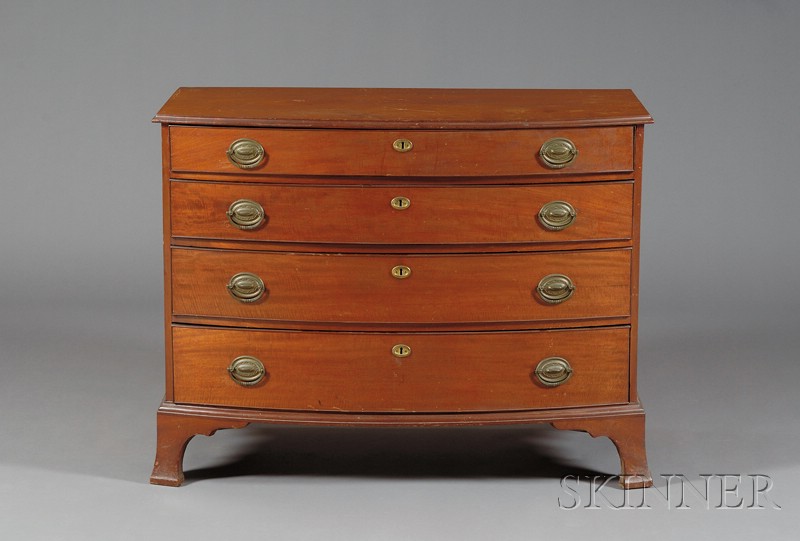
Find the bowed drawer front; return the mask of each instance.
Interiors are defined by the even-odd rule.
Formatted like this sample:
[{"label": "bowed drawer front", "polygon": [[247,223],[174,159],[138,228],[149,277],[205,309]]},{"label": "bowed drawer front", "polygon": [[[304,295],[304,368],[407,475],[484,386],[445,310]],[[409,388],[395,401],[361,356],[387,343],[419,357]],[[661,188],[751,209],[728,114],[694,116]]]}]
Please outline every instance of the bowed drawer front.
[{"label": "bowed drawer front", "polygon": [[[547,163],[539,152],[548,141],[568,139],[581,157],[572,164],[571,173],[631,172],[633,168],[633,131],[632,127],[550,130],[433,131],[338,130],[288,130],[173,127],[170,131],[172,169],[177,172],[193,173],[197,172],[260,175],[413,176],[425,177],[534,175],[568,173]],[[558,158],[563,147],[553,147],[551,156]],[[240,164],[230,156],[240,147]]]},{"label": "bowed drawer front", "polygon": [[358,426],[432,426],[546,422],[563,429],[581,430],[613,439],[621,456],[623,488],[650,486],[644,448],[644,415],[636,388],[638,268],[643,126],[653,120],[628,90],[467,90],[236,88],[184,88],[177,91],[154,119],[162,125],[164,209],[166,396],[158,412],[158,450],[151,482],[170,485],[181,484],[183,452],[191,437],[254,422]]},{"label": "bowed drawer front", "polygon": [[423,323],[539,321],[569,319],[622,318],[630,316],[630,250],[583,251],[559,253],[468,255],[396,255],[265,253],[175,248],[172,253],[173,282],[173,313],[177,316],[201,316],[298,322],[303,321],[398,324]]},{"label": "bowed drawer front", "polygon": [[[628,401],[628,329],[621,328],[569,331],[433,334],[283,332],[207,329],[176,327],[173,332],[175,361],[175,400],[190,404],[319,411],[386,412],[431,412],[490,411],[563,406],[583,406],[598,403],[623,403]],[[573,373],[561,388],[550,387],[537,378],[536,369],[543,360],[562,359]],[[252,358],[263,366],[260,380],[254,385],[244,385],[229,375],[232,359]],[[401,343],[409,354],[399,358],[392,350]]]},{"label": "bowed drawer front", "polygon": [[426,245],[551,243],[585,241],[629,240],[632,233],[633,187],[631,182],[611,183],[559,184],[545,186],[435,187],[406,184],[390,187],[252,185],[175,181],[171,187],[172,235],[176,238],[234,240],[291,243]]}]

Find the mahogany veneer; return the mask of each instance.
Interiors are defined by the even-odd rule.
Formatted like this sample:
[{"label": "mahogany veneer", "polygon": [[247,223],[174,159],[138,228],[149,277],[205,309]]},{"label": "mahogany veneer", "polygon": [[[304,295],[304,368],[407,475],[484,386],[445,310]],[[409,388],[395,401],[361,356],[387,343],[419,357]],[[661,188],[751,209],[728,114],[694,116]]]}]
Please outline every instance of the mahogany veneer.
[{"label": "mahogany veneer", "polygon": [[[394,412],[478,412],[626,403],[628,398],[628,358],[629,328],[611,327],[588,330],[428,334],[263,331],[177,327],[173,331],[173,350],[175,366],[175,402],[190,404],[317,411]],[[245,394],[231,386],[228,374],[218,370],[218,359],[234,359],[243,351],[258,351],[269,365],[266,383]],[[568,358],[575,372],[568,385],[553,389],[538,385],[532,375],[539,359],[530,355],[531,350],[544,356],[559,355]],[[397,342],[413,344],[412,356],[400,360],[392,356],[391,349]]]},{"label": "mahogany veneer", "polygon": [[[630,239],[632,234],[633,184],[629,182],[587,183],[568,185],[468,187],[438,186],[312,186],[186,182],[174,181],[171,186],[172,235],[194,243],[205,239],[238,240],[250,242],[341,244],[383,244],[392,246],[428,244],[445,245],[474,244],[478,243],[499,246],[517,243],[531,243],[554,240],[553,233],[541,227],[535,218],[536,211],[548,202],[562,197],[581,210],[581,219],[559,233],[559,242],[617,241]],[[262,202],[269,207],[268,221],[255,231],[232,228],[228,220],[222,220],[231,202],[241,198]],[[387,203],[399,190],[415,203],[403,212],[395,212]]]},{"label": "mahogany veneer", "polygon": [[[170,143],[173,149],[172,170],[178,172],[209,172],[222,174],[327,175],[353,176],[422,177],[547,175],[569,174],[569,171],[549,169],[536,160],[531,160],[531,150],[540,148],[546,140],[556,137],[567,137],[582,149],[581,160],[572,166],[574,173],[632,171],[633,165],[631,140],[633,128],[629,127],[547,130],[418,131],[350,130],[344,135],[338,130],[282,130],[173,127],[170,131]],[[230,142],[241,138],[270,141],[263,168],[240,170],[215,149],[227,148]],[[414,151],[401,155],[384,143],[413,135]]]},{"label": "mahogany veneer", "polygon": [[166,395],[158,413],[158,449],[151,483],[178,486],[183,481],[182,456],[191,437],[256,422],[343,426],[435,426],[541,423],[611,438],[619,452],[625,489],[652,485],[645,456],[644,415],[636,389],[636,357],[640,193],[643,126],[653,121],[630,90],[487,90],[251,88],[186,88],[178,89],[153,120],[162,124],[165,275]]},{"label": "mahogany veneer", "polygon": [[[565,319],[582,320],[630,316],[630,249],[555,253],[519,254],[398,255],[241,252],[176,248],[172,251],[173,314],[262,320],[271,322],[342,322],[362,325],[381,324],[394,325],[509,322],[518,321],[530,323]],[[224,287],[234,269],[251,272],[263,278],[266,288],[263,298],[253,303],[236,302]],[[568,275],[578,286],[569,301],[554,305],[546,304],[537,297],[535,290],[540,278],[559,272]],[[388,271],[397,265],[407,265],[413,274],[407,280],[397,280]]]}]

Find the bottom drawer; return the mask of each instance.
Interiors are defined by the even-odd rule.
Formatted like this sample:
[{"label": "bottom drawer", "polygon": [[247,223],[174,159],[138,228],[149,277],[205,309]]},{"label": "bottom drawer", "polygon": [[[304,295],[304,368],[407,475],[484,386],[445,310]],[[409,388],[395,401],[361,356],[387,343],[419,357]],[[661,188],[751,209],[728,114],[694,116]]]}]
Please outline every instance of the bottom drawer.
[{"label": "bottom drawer", "polygon": [[[628,402],[629,329],[625,327],[572,330],[509,332],[440,333],[362,333],[275,331],[173,327],[174,400],[178,403],[305,411],[400,412],[448,412],[517,410],[621,403]],[[554,381],[569,375],[561,384]],[[537,367],[545,373],[536,375]]]}]

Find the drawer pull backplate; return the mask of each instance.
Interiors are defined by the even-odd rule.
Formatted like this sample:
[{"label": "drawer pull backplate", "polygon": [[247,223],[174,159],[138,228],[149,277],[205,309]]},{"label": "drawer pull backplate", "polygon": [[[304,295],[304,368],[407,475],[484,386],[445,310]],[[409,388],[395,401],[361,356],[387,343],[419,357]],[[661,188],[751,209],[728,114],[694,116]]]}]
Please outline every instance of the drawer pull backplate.
[{"label": "drawer pull backplate", "polygon": [[564,138],[554,138],[547,141],[541,146],[539,154],[544,164],[548,167],[553,169],[557,169],[565,167],[574,161],[578,153],[577,147],[571,140]]},{"label": "drawer pull backplate", "polygon": [[243,303],[250,303],[255,302],[262,298],[266,290],[265,285],[262,279],[253,273],[242,272],[231,277],[226,287],[233,298]]},{"label": "drawer pull backplate", "polygon": [[554,387],[565,383],[571,376],[573,371],[569,363],[566,359],[559,357],[549,357],[539,362],[534,372],[539,382],[548,387]]},{"label": "drawer pull backplate", "polygon": [[252,386],[257,384],[264,378],[266,371],[262,362],[257,358],[250,356],[240,356],[233,360],[227,369],[230,376],[237,384],[244,386]]},{"label": "drawer pull backplate", "polygon": [[265,212],[262,206],[258,203],[254,201],[246,199],[240,199],[231,203],[226,213],[231,224],[240,229],[245,230],[252,230],[257,228],[264,222]]},{"label": "drawer pull backplate", "polygon": [[559,304],[569,299],[573,294],[575,290],[575,286],[571,279],[567,276],[562,274],[550,274],[541,279],[536,289],[541,299],[548,304]]},{"label": "drawer pull backplate", "polygon": [[570,226],[575,220],[577,213],[575,209],[570,203],[563,201],[551,201],[542,206],[538,214],[539,221],[544,228],[553,231],[560,231]]},{"label": "drawer pull backplate", "polygon": [[255,140],[242,138],[233,141],[230,145],[226,153],[229,160],[236,166],[242,169],[252,169],[260,165],[264,158],[265,154],[263,146]]}]

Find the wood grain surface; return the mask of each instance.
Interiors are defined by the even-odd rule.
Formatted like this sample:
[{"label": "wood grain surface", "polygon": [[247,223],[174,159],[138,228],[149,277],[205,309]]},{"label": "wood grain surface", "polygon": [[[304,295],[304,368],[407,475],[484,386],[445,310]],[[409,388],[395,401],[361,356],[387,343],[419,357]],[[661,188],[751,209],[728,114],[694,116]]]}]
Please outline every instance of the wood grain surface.
[{"label": "wood grain surface", "polygon": [[[175,401],[181,403],[296,410],[382,412],[487,411],[623,403],[628,401],[628,328],[616,328],[570,331],[416,334],[388,333],[322,333],[231,330],[175,327],[173,333],[175,368]],[[252,387],[244,387],[233,381],[227,370],[232,360],[243,355],[254,356],[262,362],[267,373],[263,381]],[[558,387],[547,387],[538,382],[533,372],[540,361],[553,356],[567,359],[574,371],[570,379]],[[390,349],[399,342],[411,347],[411,355],[401,359],[394,357]]]},{"label": "wood grain surface", "polygon": [[154,122],[178,124],[332,128],[388,128],[392,127],[441,129],[445,128],[488,129],[651,124],[652,118],[630,89],[459,89],[361,88],[264,88],[185,87],[177,90],[154,118]]},{"label": "wood grain surface", "polygon": [[[528,254],[458,255],[361,255],[264,253],[172,248],[172,272],[173,314],[178,315],[217,316],[266,321],[272,320],[365,323],[417,323],[535,321],[621,316],[630,315],[630,250],[586,251]],[[259,302],[243,303],[233,298],[226,286],[233,275],[242,272],[254,273],[264,281],[267,292]],[[571,298],[559,304],[548,304],[540,300],[535,290],[540,280],[549,274],[564,274],[574,282],[576,289]],[[411,276],[401,280],[392,276],[391,269],[399,264],[411,268]]]},{"label": "wood grain surface", "polygon": [[[572,185],[489,187],[430,187],[415,185],[384,187],[345,187],[333,185],[301,186],[263,185],[172,181],[171,189],[172,236],[184,238],[308,243],[413,245],[418,244],[499,244],[618,240],[631,239],[633,183],[592,183]],[[246,198],[261,205],[266,215],[262,227],[244,231],[231,223],[226,214],[232,202]],[[551,201],[566,201],[575,208],[577,215],[573,223],[559,232],[546,229],[537,217],[542,206]],[[411,201],[407,209],[396,210],[389,204],[398,195]]]},{"label": "wood grain surface", "polygon": [[[547,130],[445,131],[321,130],[220,128],[172,126],[170,132],[172,153],[170,166],[174,172],[207,172],[252,175],[304,175],[422,177],[529,175],[564,175],[575,173],[627,172],[633,169],[633,127],[578,128]],[[548,168],[540,160],[538,154],[541,147],[547,140],[561,137],[570,139],[578,149],[578,155],[572,163],[561,169]],[[229,161],[226,153],[231,143],[242,138],[257,140],[267,152],[264,161],[254,169],[241,169]],[[399,138],[407,138],[413,142],[412,151],[401,153],[393,149],[392,143]]]}]

